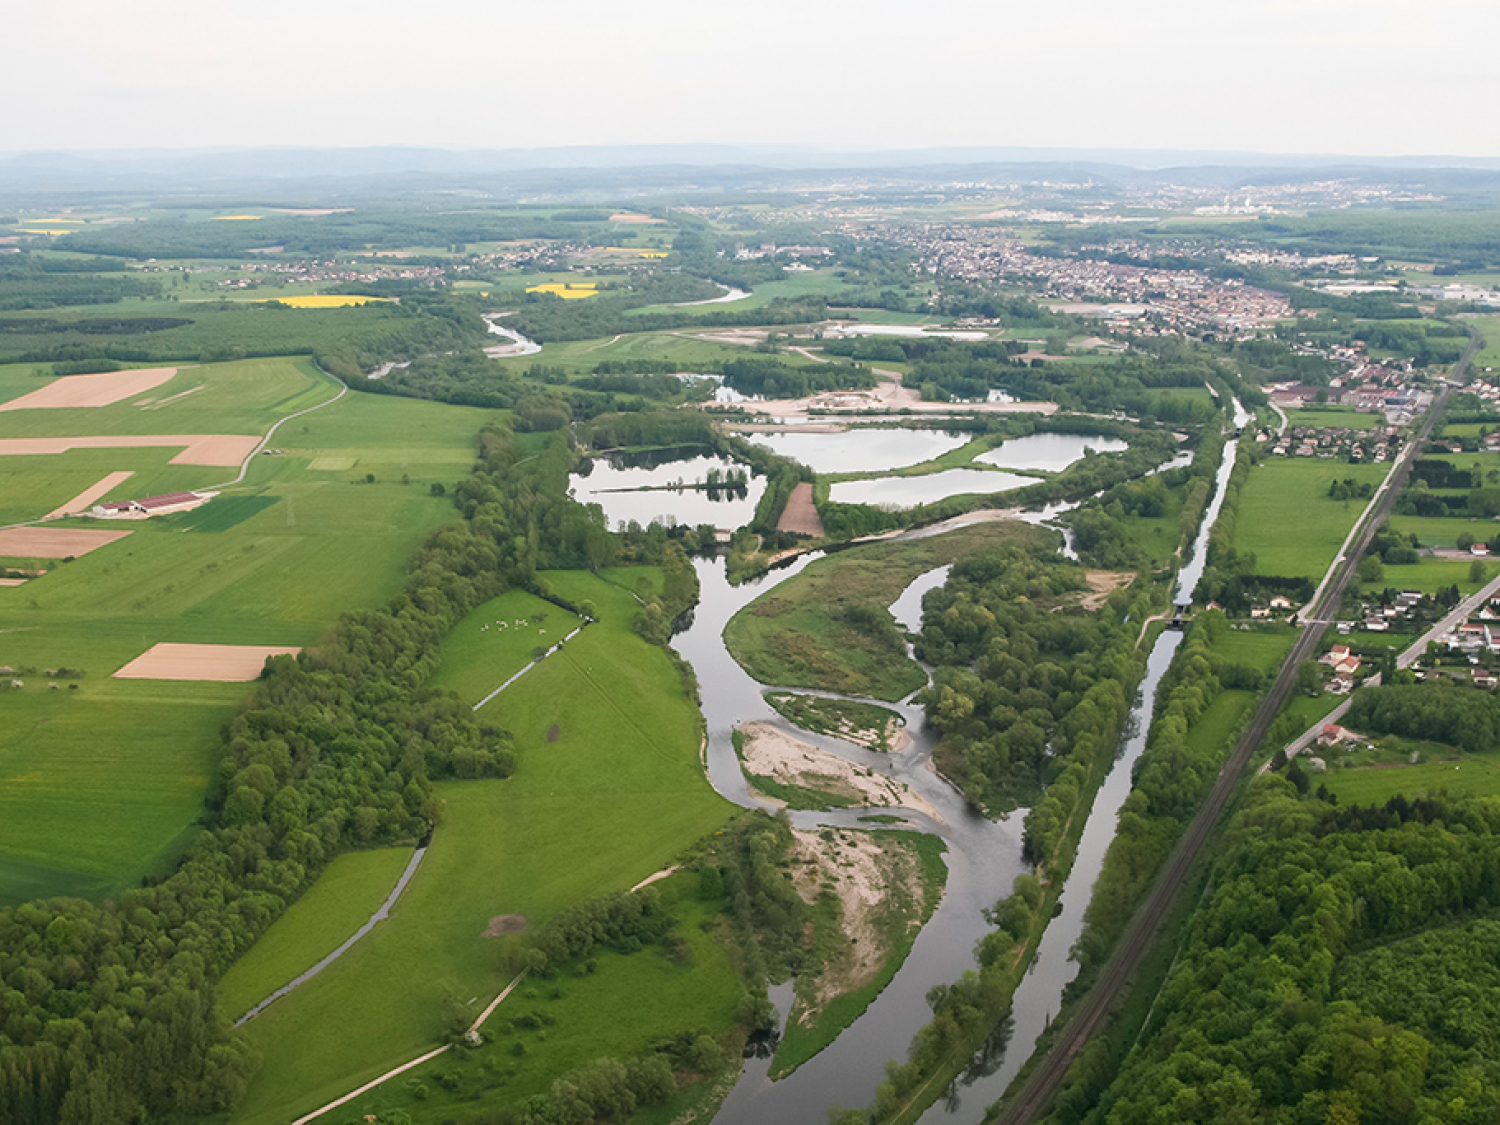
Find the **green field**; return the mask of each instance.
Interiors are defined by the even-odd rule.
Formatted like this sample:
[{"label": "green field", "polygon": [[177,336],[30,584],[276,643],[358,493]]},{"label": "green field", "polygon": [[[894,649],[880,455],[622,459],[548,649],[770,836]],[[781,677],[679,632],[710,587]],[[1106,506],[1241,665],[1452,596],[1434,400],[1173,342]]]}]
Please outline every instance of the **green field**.
[{"label": "green field", "polygon": [[[819,560],[741,609],[726,626],[725,641],[734,658],[758,681],[776,686],[821,688],[893,701],[903,698],[925,684],[925,672],[905,655],[887,610],[911,581],[925,572],[987,546],[1026,540],[1039,533],[1024,525],[1003,522],[971,526],[926,539],[870,544],[839,552]],[[889,630],[876,635],[849,622],[850,610],[873,610],[889,623]]]},{"label": "green field", "polygon": [[1309,408],[1286,410],[1289,424],[1295,426],[1309,426],[1322,428],[1333,427],[1340,427],[1360,430],[1371,429],[1384,421],[1380,415],[1367,412],[1358,412],[1351,408]]},{"label": "green field", "polygon": [[1336,480],[1351,479],[1377,486],[1388,472],[1388,466],[1347,464],[1316,460],[1271,458],[1254,467],[1241,493],[1236,520],[1235,550],[1255,554],[1254,573],[1306,577],[1316,582],[1321,579],[1348,533],[1365,508],[1364,501],[1339,501],[1328,498],[1329,486]]},{"label": "green field", "polygon": [[1271,673],[1281,664],[1295,639],[1296,631],[1290,627],[1281,627],[1274,630],[1254,631],[1228,630],[1214,640],[1213,647],[1215,654],[1228,661],[1245,664],[1259,669],[1263,672]]},{"label": "green field", "polygon": [[475,704],[534,659],[539,648],[550,648],[580,624],[580,619],[570,612],[522,590],[511,590],[470,612],[449,635],[444,645],[443,661],[433,679],[433,686],[455,691],[466,703]]},{"label": "green field", "polygon": [[688,952],[675,960],[653,946],[631,955],[605,950],[592,957],[593,972],[577,967],[546,979],[527,979],[484,1026],[485,1043],[478,1049],[439,1058],[345,1106],[350,1121],[398,1108],[408,1114],[414,1125],[441,1125],[459,1112],[519,1105],[532,1095],[546,1091],[555,1076],[583,1067],[602,1057],[629,1059],[671,1035],[684,1033],[718,1035],[733,1024],[742,990],[726,946],[715,938],[714,923],[718,905],[695,899],[696,877],[677,876],[656,885],[676,916],[675,934],[685,942]]},{"label": "green field", "polygon": [[1380,805],[1399,793],[1409,798],[1443,791],[1454,796],[1493,796],[1500,793],[1500,755],[1458,755],[1451,760],[1408,765],[1392,764],[1336,769],[1312,775],[1316,781],[1327,785],[1343,804]]},{"label": "green field", "polygon": [[[23,676],[27,687],[0,696],[0,747],[0,899],[56,893],[101,894],[167,867],[192,835],[218,752],[218,730],[246,685],[111,679],[116,670],[157,642],[306,645],[316,643],[339,614],[388,600],[402,582],[408,557],[430,530],[457,517],[448,499],[431,495],[430,484],[450,486],[468,473],[476,432],[489,412],[410,400],[349,394],[332,405],[281,427],[270,454],[255,458],[246,481],[194,513],[128,524],[128,537],[53,569],[19,587],[0,588],[0,665],[41,670],[65,666],[85,672],[76,689],[51,692],[38,676]],[[97,409],[17,411],[0,414],[0,436],[80,433],[255,433],[286,411],[327,400],[336,388],[302,359],[248,361],[191,369],[205,389],[150,412],[125,403]],[[10,512],[36,517],[117,468],[136,471],[116,494],[138,495],[223,481],[232,469],[167,465],[175,450],[82,450],[60,456],[0,456],[0,493]],[[169,394],[187,371],[157,390]]]},{"label": "green field", "polygon": [[359,929],[386,900],[412,856],[408,848],[387,848],[346,853],[335,858],[303,897],[293,904],[219,982],[216,993],[219,1010],[226,1019],[234,1020],[323,958]]},{"label": "green field", "polygon": [[[513,731],[519,762],[515,777],[501,781],[448,782],[437,787],[444,804],[442,823],[396,917],[373,932],[340,961],[247,1026],[248,1039],[264,1058],[263,1067],[233,1121],[274,1124],[348,1091],[370,1077],[421,1052],[439,1038],[445,1004],[452,999],[473,1015],[504,985],[492,942],[481,936],[492,916],[520,913],[534,926],[572,903],[632,886],[726,822],[734,809],[711,790],[698,763],[702,721],[667,654],[637,637],[629,626],[638,605],[629,594],[586,573],[552,572],[544,577],[558,593],[572,601],[591,600],[601,619],[483,709],[481,717]],[[596,1054],[645,1046],[666,1016],[592,1033]],[[683,1005],[676,1015],[689,1026],[718,1017],[723,995],[699,989],[700,1008]],[[552,1075],[572,1056],[555,1057],[537,1047],[530,1057],[538,1069]],[[656,1002],[647,991],[633,997],[643,1011]]]}]

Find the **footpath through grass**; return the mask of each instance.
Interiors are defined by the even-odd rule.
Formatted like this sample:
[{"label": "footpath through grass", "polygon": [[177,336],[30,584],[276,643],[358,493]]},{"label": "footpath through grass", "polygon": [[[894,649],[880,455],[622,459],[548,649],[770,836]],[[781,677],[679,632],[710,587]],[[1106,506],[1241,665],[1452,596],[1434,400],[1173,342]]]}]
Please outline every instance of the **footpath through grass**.
[{"label": "footpath through grass", "polygon": [[[445,1018],[459,1012],[471,1019],[505,984],[495,941],[482,936],[494,916],[518,913],[535,927],[569,905],[628,887],[670,863],[694,842],[725,824],[734,808],[711,790],[698,763],[702,721],[667,654],[637,637],[629,626],[638,607],[631,594],[584,572],[551,572],[544,577],[564,598],[593,601],[601,619],[484,708],[481,717],[514,732],[519,766],[512,779],[442,783],[443,816],[428,854],[393,915],[340,961],[245,1027],[265,1062],[232,1121],[249,1125],[279,1125],[344,1093],[440,1041]],[[706,988],[690,989],[677,1009],[663,1010],[650,983],[626,973],[613,1000],[584,989],[574,1018],[585,1022],[597,1054],[638,1051],[654,1038],[716,1018],[723,997]],[[529,1040],[524,1072],[552,1076],[574,1065],[580,1039],[563,1035],[561,1017],[544,1039]],[[588,1005],[619,1017],[605,1044]]]},{"label": "footpath through grass", "polygon": [[389,896],[412,854],[410,848],[384,848],[367,851],[349,852],[335,858],[313,886],[279,918],[248,953],[232,966],[215,990],[219,1012],[232,1021],[321,960],[359,929]]},{"label": "footpath through grass", "polygon": [[969,526],[929,538],[871,543],[831,554],[757,598],[731,618],[725,632],[725,643],[736,660],[759,682],[779,686],[821,688],[896,702],[924,685],[925,673],[906,655],[904,641],[888,608],[919,575],[988,546],[1026,541],[1046,533],[1021,523],[999,522]]}]

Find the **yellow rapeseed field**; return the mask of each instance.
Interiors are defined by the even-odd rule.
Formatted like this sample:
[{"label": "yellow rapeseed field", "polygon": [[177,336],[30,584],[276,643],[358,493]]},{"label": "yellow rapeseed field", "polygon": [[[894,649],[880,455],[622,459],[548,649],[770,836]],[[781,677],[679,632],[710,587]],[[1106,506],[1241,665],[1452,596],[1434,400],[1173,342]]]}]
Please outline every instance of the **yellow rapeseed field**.
[{"label": "yellow rapeseed field", "polygon": [[632,254],[642,257],[651,258],[664,258],[668,256],[668,251],[659,249],[611,246],[603,248],[610,252]]},{"label": "yellow rapeseed field", "polygon": [[275,299],[278,303],[295,308],[331,308],[355,305],[387,300],[388,299],[361,295],[333,295],[319,294],[313,295],[280,297]]},{"label": "yellow rapeseed field", "polygon": [[525,291],[529,293],[546,293],[566,299],[580,299],[598,295],[596,287],[597,283],[591,282],[581,282],[577,283],[544,283],[529,287]]},{"label": "yellow rapeseed field", "polygon": [[236,214],[232,215],[223,215],[214,217],[214,221],[236,221],[259,220],[262,216],[247,214]]}]

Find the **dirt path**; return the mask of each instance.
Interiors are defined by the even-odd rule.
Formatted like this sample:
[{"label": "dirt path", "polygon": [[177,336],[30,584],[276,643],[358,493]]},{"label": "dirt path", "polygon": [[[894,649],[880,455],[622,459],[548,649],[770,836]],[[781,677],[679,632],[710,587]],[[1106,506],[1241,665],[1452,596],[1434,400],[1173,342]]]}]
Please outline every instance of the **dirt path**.
[{"label": "dirt path", "polygon": [[777,531],[804,534],[816,538],[824,538],[825,530],[815,504],[813,486],[810,482],[801,482],[795,486],[787,500],[777,524]]},{"label": "dirt path", "polygon": [[234,1023],[236,1029],[257,1016],[273,1002],[289,993],[317,975],[342,956],[373,929],[377,923],[389,917],[391,910],[415,873],[428,849],[424,846],[416,849],[410,861],[382,906],[352,935],[332,952],[306,971],[257,1004]]}]

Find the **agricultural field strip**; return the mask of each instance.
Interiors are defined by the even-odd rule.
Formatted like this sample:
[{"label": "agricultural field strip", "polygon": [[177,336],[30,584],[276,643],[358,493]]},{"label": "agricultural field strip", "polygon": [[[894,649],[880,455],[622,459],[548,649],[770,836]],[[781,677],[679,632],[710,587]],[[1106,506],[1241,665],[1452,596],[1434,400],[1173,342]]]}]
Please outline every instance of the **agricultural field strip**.
[{"label": "agricultural field strip", "polygon": [[342,956],[373,929],[377,923],[389,917],[391,910],[413,876],[427,851],[426,845],[417,848],[392,891],[381,906],[360,928],[333,951],[307,970],[268,996],[235,1021],[234,1027],[238,1028],[257,1016],[271,1004],[317,975]]},{"label": "agricultural field strip", "polygon": [[[38,438],[0,439],[0,456],[9,453],[49,453],[64,452],[72,448],[103,448],[172,445],[182,444],[184,449],[171,463],[191,464],[195,462],[180,459],[188,457],[196,447],[240,435],[176,435],[161,438],[151,437]],[[239,471],[235,478],[216,484],[204,486],[204,490],[222,489],[242,483],[255,456],[266,447],[278,429],[285,423],[329,406],[343,398],[349,388],[344,382],[320,369],[320,373],[338,383],[340,390],[330,399],[277,420],[239,462]],[[29,526],[54,517],[59,513],[55,512],[39,519],[8,525],[0,530]],[[222,460],[201,463],[228,467]],[[253,440],[252,435],[244,435],[244,441]],[[54,448],[60,442],[66,444],[59,448]],[[19,445],[14,449],[8,448],[13,444]]]},{"label": "agricultural field strip", "polygon": [[[1398,669],[1408,668],[1426,651],[1427,645],[1472,614],[1491,597],[1500,594],[1500,575],[1480,590],[1463,601],[1398,655],[1396,662]],[[1289,758],[1308,748],[1327,723],[1335,722],[1346,714],[1352,703],[1352,698],[1344,700],[1331,712],[1312,726],[1285,748]],[[1366,681],[1366,686],[1378,686],[1382,675],[1376,673]],[[1266,773],[1270,767],[1269,760],[1256,771],[1257,776]]]},{"label": "agricultural field strip", "polygon": [[566,635],[544,653],[531,661],[470,708],[477,712],[543,660],[557,652],[571,639],[579,634],[587,623],[585,622]]},{"label": "agricultural field strip", "polygon": [[[386,1072],[353,1091],[294,1121],[291,1125],[304,1125],[378,1087],[393,1078],[447,1052],[452,1044],[445,1044],[421,1055],[410,1061]],[[470,1036],[475,1035],[490,1016],[522,981],[526,975],[524,971],[514,978],[490,1003],[466,1032]]]},{"label": "agricultural field strip", "polygon": [[98,499],[135,474],[130,470],[120,470],[109,474],[44,516],[42,520],[48,520],[85,511]]},{"label": "agricultural field strip", "polygon": [[153,389],[172,379],[178,372],[178,367],[157,367],[89,375],[63,376],[36,390],[0,404],[0,412],[35,409],[80,408],[107,406]]}]

